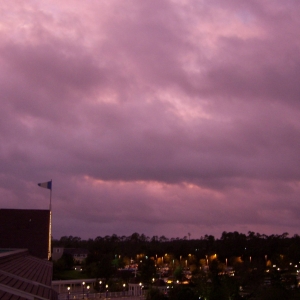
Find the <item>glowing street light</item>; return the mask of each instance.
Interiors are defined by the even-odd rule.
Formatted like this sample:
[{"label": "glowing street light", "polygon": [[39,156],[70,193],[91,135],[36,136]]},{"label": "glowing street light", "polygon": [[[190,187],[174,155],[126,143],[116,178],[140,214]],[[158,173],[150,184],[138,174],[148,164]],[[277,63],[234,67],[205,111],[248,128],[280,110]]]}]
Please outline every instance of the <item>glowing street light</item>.
[{"label": "glowing street light", "polygon": [[99,284],[99,288],[100,294],[101,296],[102,286],[102,281],[100,279]]},{"label": "glowing street light", "polygon": [[85,282],[82,282],[83,290],[82,300],[83,298],[84,300],[84,290]]},{"label": "glowing street light", "polygon": [[105,287],[106,287],[105,297],[107,298],[108,296],[108,285],[107,283]]},{"label": "glowing street light", "polygon": [[70,287],[67,287],[68,293],[68,300],[70,299]]},{"label": "glowing street light", "polygon": [[87,289],[87,298],[89,298],[89,292],[90,286],[88,284]]}]

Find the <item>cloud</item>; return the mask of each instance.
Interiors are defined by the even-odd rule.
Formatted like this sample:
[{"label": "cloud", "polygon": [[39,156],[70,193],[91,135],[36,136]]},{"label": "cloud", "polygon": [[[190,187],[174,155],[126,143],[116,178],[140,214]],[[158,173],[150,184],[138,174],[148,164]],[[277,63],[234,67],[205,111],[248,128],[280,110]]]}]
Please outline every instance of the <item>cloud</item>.
[{"label": "cloud", "polygon": [[41,1],[7,3],[1,7],[0,38],[0,85],[1,99],[0,122],[0,207],[29,208],[48,208],[48,193],[38,188],[35,183],[53,179],[53,234],[57,239],[62,235],[77,235],[83,238],[109,234],[128,235],[135,231],[149,235],[184,236],[190,231],[195,238],[211,233],[219,237],[223,231],[257,231],[261,233],[298,233],[300,208],[298,204],[299,184],[299,76],[299,6],[293,2],[229,1],[116,1],[103,1],[48,3]]}]

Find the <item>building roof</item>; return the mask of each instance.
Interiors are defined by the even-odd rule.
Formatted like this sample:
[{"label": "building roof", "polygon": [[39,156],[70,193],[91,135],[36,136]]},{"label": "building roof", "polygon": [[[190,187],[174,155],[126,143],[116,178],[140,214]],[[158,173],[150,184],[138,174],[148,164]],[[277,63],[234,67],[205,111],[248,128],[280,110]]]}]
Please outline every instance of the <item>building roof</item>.
[{"label": "building roof", "polygon": [[31,255],[41,258],[47,258],[48,256],[49,232],[50,210],[17,209],[0,209],[0,248],[9,248],[28,249]]},{"label": "building roof", "polygon": [[52,300],[57,299],[57,293],[53,291],[51,286],[52,276],[52,263],[46,260],[44,260],[31,256],[26,249],[21,249],[17,250],[13,250],[5,251],[0,253],[0,299],[5,300],[25,300],[29,299],[44,300]]}]

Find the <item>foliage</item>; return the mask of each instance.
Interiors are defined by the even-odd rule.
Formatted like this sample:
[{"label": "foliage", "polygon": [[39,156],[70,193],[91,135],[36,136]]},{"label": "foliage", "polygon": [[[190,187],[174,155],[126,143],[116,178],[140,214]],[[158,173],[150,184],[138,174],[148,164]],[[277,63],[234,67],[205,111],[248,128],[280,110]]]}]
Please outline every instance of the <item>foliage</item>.
[{"label": "foliage", "polygon": [[54,272],[53,276],[53,280],[60,280],[77,279],[83,279],[87,278],[87,274],[85,273],[73,270],[66,270],[60,271],[62,270],[55,272]]},{"label": "foliage", "polygon": [[152,288],[147,292],[146,299],[147,300],[166,300],[166,298],[164,294],[158,289],[156,288]]},{"label": "foliage", "polygon": [[[300,238],[298,234],[290,238],[287,233],[269,236],[249,231],[248,234],[235,232],[223,232],[219,240],[210,235],[206,235],[199,239],[175,238],[169,239],[164,236],[159,236],[148,237],[143,234],[134,233],[128,237],[115,235],[86,240],[82,240],[78,237],[68,236],[63,237],[59,240],[53,240],[53,247],[87,248],[90,253],[84,265],[85,276],[92,278],[101,278],[106,282],[110,282],[110,290],[121,290],[124,282],[127,286],[129,281],[134,275],[136,266],[138,266],[138,275],[144,284],[149,283],[153,277],[158,278],[158,271],[156,267],[170,267],[164,269],[163,273],[173,277],[174,281],[181,280],[187,276],[192,276],[190,286],[177,284],[170,290],[169,299],[179,300],[198,299],[217,300],[228,299],[237,300],[241,298],[241,294],[251,295],[252,299],[300,299],[299,294],[295,280],[295,265],[299,265],[300,257]],[[65,255],[54,264],[54,278],[63,278],[66,271],[73,266],[73,260]],[[160,299],[161,295],[156,291],[149,291],[149,299]],[[264,285],[265,276],[272,283],[267,286]],[[234,276],[230,276],[228,266],[234,271]],[[79,271],[76,276],[83,275]],[[75,275],[69,274],[70,278]]]},{"label": "foliage", "polygon": [[175,286],[170,290],[169,295],[169,300],[196,300],[200,298],[196,295],[194,290],[190,287],[178,285]]},{"label": "foliage", "polygon": [[143,259],[141,263],[140,262],[138,270],[140,271],[140,273],[142,282],[151,282],[152,278],[154,278],[156,273],[156,269],[154,260],[150,259]]},{"label": "foliage", "polygon": [[65,253],[64,253],[61,258],[54,262],[53,265],[53,270],[54,274],[58,274],[56,273],[66,270],[71,270],[73,267],[74,263],[72,255]]},{"label": "foliage", "polygon": [[183,275],[183,268],[180,266],[178,266],[175,270],[173,275],[174,275],[175,280],[182,281]]}]

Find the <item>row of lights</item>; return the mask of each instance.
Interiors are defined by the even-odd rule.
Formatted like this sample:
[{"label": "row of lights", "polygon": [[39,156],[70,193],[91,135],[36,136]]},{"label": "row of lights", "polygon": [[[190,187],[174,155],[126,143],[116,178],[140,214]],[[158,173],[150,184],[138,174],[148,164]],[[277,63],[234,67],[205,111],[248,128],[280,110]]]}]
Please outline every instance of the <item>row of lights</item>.
[{"label": "row of lights", "polygon": [[[84,290],[85,282],[82,282],[83,290],[83,294],[82,299],[84,299]],[[69,300],[70,292],[70,287],[67,287],[68,293],[68,300]],[[89,293],[89,291],[90,287],[88,284],[87,289],[88,290],[87,293]],[[123,287],[125,290],[126,285],[124,282]],[[108,290],[108,284],[106,284],[106,290]],[[99,281],[99,284],[102,285],[102,281]],[[141,283],[140,284],[141,286]]]},{"label": "row of lights", "polygon": [[[68,300],[70,299],[70,289],[72,288],[68,287],[67,286],[68,294]],[[82,282],[83,290],[83,294],[82,299],[84,299],[84,290],[85,282]],[[88,284],[87,289],[87,293],[89,293],[90,286]]]}]

